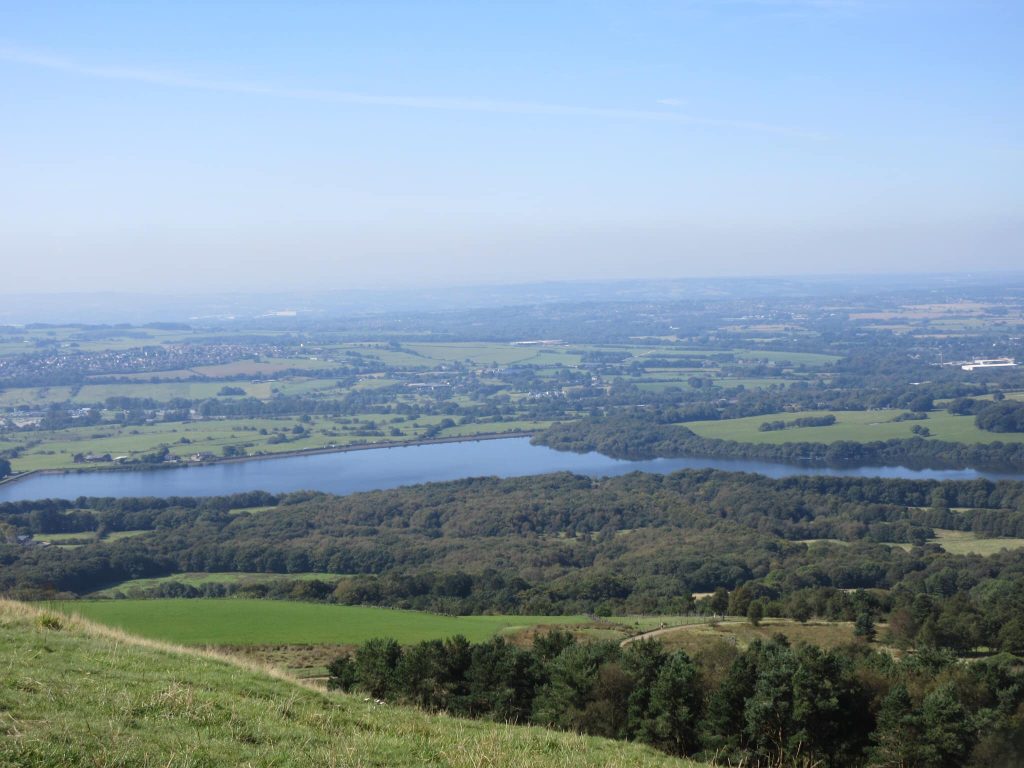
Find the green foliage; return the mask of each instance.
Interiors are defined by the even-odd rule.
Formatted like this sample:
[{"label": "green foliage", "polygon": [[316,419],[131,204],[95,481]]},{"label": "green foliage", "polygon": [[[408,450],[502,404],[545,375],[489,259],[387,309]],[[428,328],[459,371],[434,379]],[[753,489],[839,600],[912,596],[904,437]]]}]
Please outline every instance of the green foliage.
[{"label": "green foliage", "polygon": [[867,612],[858,614],[854,627],[854,635],[865,640],[865,641],[870,642],[874,640],[876,635],[876,628],[872,616]]},{"label": "green foliage", "polygon": [[[1011,764],[1017,748],[1013,731],[1024,703],[1020,662],[1001,658],[964,667],[948,654],[925,652],[899,661],[854,645],[828,651],[802,643],[793,648],[780,636],[770,642],[755,642],[745,651],[733,654],[724,670],[715,655],[690,656],[680,651],[671,652],[653,641],[639,641],[624,648],[612,643],[564,644],[561,639],[518,650],[497,639],[474,645],[455,638],[453,648],[434,640],[400,650],[379,639],[359,647],[352,663],[337,661],[330,669],[340,677],[331,683],[432,710],[487,719],[538,723],[559,729],[640,741],[674,755],[715,756],[719,761],[763,767],[923,766],[930,768]],[[388,685],[381,685],[379,666],[387,669]],[[978,723],[989,725],[991,737],[984,737]],[[360,665],[372,656],[374,664]]]},{"label": "green foliage", "polygon": [[646,713],[636,730],[637,737],[642,741],[650,743],[671,754],[681,755],[693,753],[698,747],[697,731],[702,709],[702,689],[697,668],[684,653],[678,652],[671,655],[661,668],[650,690],[650,698]]},{"label": "green foliage", "polygon": [[1005,433],[1019,433],[1024,432],[1024,403],[1017,401],[1004,401],[982,407],[977,413],[975,420],[976,425],[981,429],[992,432]]},{"label": "green foliage", "polygon": [[397,690],[399,679],[398,665],[403,658],[401,648],[394,639],[374,639],[368,641],[357,650],[354,659],[354,672],[359,684],[373,696],[379,698],[391,695]]}]

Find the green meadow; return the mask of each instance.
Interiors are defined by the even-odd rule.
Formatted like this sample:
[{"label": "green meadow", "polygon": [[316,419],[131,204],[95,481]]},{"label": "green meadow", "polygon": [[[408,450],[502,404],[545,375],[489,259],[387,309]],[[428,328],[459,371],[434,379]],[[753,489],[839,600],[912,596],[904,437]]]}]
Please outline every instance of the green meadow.
[{"label": "green meadow", "polygon": [[[172,582],[198,587],[208,584],[260,584],[281,579],[311,581],[318,580],[333,583],[347,577],[336,573],[312,572],[282,574],[250,572],[198,572],[196,573],[181,573],[163,577],[133,579],[124,581],[100,591],[95,595],[105,597],[117,592],[127,593],[139,589],[148,589]],[[60,534],[64,536],[73,536],[77,534]],[[45,538],[52,539],[52,535]]]},{"label": "green meadow", "polygon": [[540,625],[570,625],[588,622],[584,616],[444,616],[430,613],[358,606],[345,606],[305,602],[243,599],[155,599],[79,601],[54,603],[51,607],[149,638],[190,645],[332,644],[358,644],[375,637],[391,637],[404,644],[461,635],[474,642],[484,641],[498,633]]},{"label": "green meadow", "polygon": [[[809,411],[773,414],[725,420],[688,422],[685,426],[701,437],[756,443],[780,444],[793,442],[830,443],[841,441],[867,442],[914,437],[913,426],[923,426],[930,430],[932,439],[960,443],[1024,442],[1024,433],[991,433],[976,428],[973,416],[954,415],[944,411],[929,412],[927,420],[894,422],[892,418],[906,411],[894,410],[859,411]],[[802,417],[827,415],[834,414],[837,420],[832,426],[791,428],[782,430],[762,432],[758,430],[762,423],[778,420],[790,421]]]},{"label": "green meadow", "polygon": [[991,555],[1003,550],[1014,550],[1024,548],[1024,538],[1000,537],[980,537],[971,532],[935,529],[935,536],[931,541],[938,544],[947,552],[960,555],[975,554],[985,556]]}]

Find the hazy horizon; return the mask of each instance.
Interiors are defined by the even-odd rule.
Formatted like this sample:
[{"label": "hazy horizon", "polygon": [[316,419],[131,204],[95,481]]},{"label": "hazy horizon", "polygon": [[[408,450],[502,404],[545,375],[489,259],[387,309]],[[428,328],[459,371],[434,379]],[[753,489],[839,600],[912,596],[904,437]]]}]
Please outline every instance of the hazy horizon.
[{"label": "hazy horizon", "polygon": [[978,301],[998,291],[1001,296],[1024,295],[1024,270],[992,272],[871,274],[867,275],[818,274],[791,276],[773,276],[551,281],[450,284],[440,286],[297,289],[262,290],[143,291],[11,292],[0,287],[0,325],[51,324],[143,324],[155,322],[218,323],[224,321],[303,322],[310,319],[337,319],[371,315],[443,313],[452,311],[587,303],[654,302],[706,303],[771,300],[785,296],[812,299],[832,298],[845,304],[904,299],[907,294],[925,291],[936,301]]},{"label": "hazy horizon", "polygon": [[258,5],[243,3],[38,3],[0,8],[0,156],[2,294],[119,292],[192,293],[401,289],[626,279],[1007,271],[1019,269],[1024,242],[1024,61],[1019,53],[1024,7],[1010,2],[829,0],[693,0],[628,6],[609,3],[500,4],[432,3]]}]

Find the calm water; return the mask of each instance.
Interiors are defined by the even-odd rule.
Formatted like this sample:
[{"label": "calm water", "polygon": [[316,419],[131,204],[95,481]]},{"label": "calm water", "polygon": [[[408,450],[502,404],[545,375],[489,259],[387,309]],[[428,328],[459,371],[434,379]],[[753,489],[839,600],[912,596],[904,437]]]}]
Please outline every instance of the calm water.
[{"label": "calm water", "polygon": [[630,461],[614,459],[596,453],[580,454],[560,452],[541,446],[533,446],[526,437],[506,439],[354,451],[150,471],[94,472],[75,474],[34,476],[15,483],[0,485],[0,501],[51,498],[146,496],[199,496],[222,495],[258,489],[276,493],[299,490],[314,490],[341,494],[477,476],[513,477],[563,471],[594,476],[614,476],[636,471],[663,473],[690,468],[708,468],[759,473],[775,478],[804,474],[917,479],[1024,479],[1024,475],[1005,475],[967,470],[913,470],[902,467],[869,467],[849,469],[808,468],[758,461],[689,458]]}]

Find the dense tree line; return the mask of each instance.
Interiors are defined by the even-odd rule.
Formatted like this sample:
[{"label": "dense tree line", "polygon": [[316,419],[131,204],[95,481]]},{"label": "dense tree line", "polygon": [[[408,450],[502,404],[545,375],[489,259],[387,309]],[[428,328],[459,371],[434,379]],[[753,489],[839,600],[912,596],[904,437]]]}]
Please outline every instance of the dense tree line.
[{"label": "dense tree line", "polygon": [[770,422],[764,422],[759,427],[759,431],[776,431],[791,428],[817,427],[834,425],[836,421],[836,417],[832,413],[820,416],[801,417],[791,420],[774,420]]},{"label": "dense tree line", "polygon": [[475,645],[460,637],[401,648],[394,640],[374,639],[329,665],[332,687],[361,691],[374,698],[462,716],[525,723],[647,743],[674,755],[693,755],[730,764],[778,768],[786,766],[913,766],[917,768],[1010,767],[1024,761],[1024,680],[1020,662],[1010,657],[997,657],[965,666],[946,653],[921,653],[899,661],[857,645],[830,651],[802,644],[792,648],[781,635],[769,642],[756,641],[743,652],[722,643],[691,657],[682,651],[669,651],[656,641],[577,644],[567,632],[538,636],[530,649],[518,648],[499,638]]},{"label": "dense tree line", "polygon": [[218,497],[79,497],[73,500],[47,499],[26,501],[0,502],[0,521],[11,526],[19,532],[40,535],[55,533],[150,530],[160,527],[173,527],[168,518],[160,517],[165,513],[175,514],[189,510],[226,512],[231,510],[299,503],[311,497],[309,493],[273,494],[262,491],[252,491]]},{"label": "dense tree line", "polygon": [[1013,432],[1017,433],[1024,432],[1024,403],[1007,400],[988,404],[978,410],[975,419],[976,425],[981,429],[993,432]]}]

